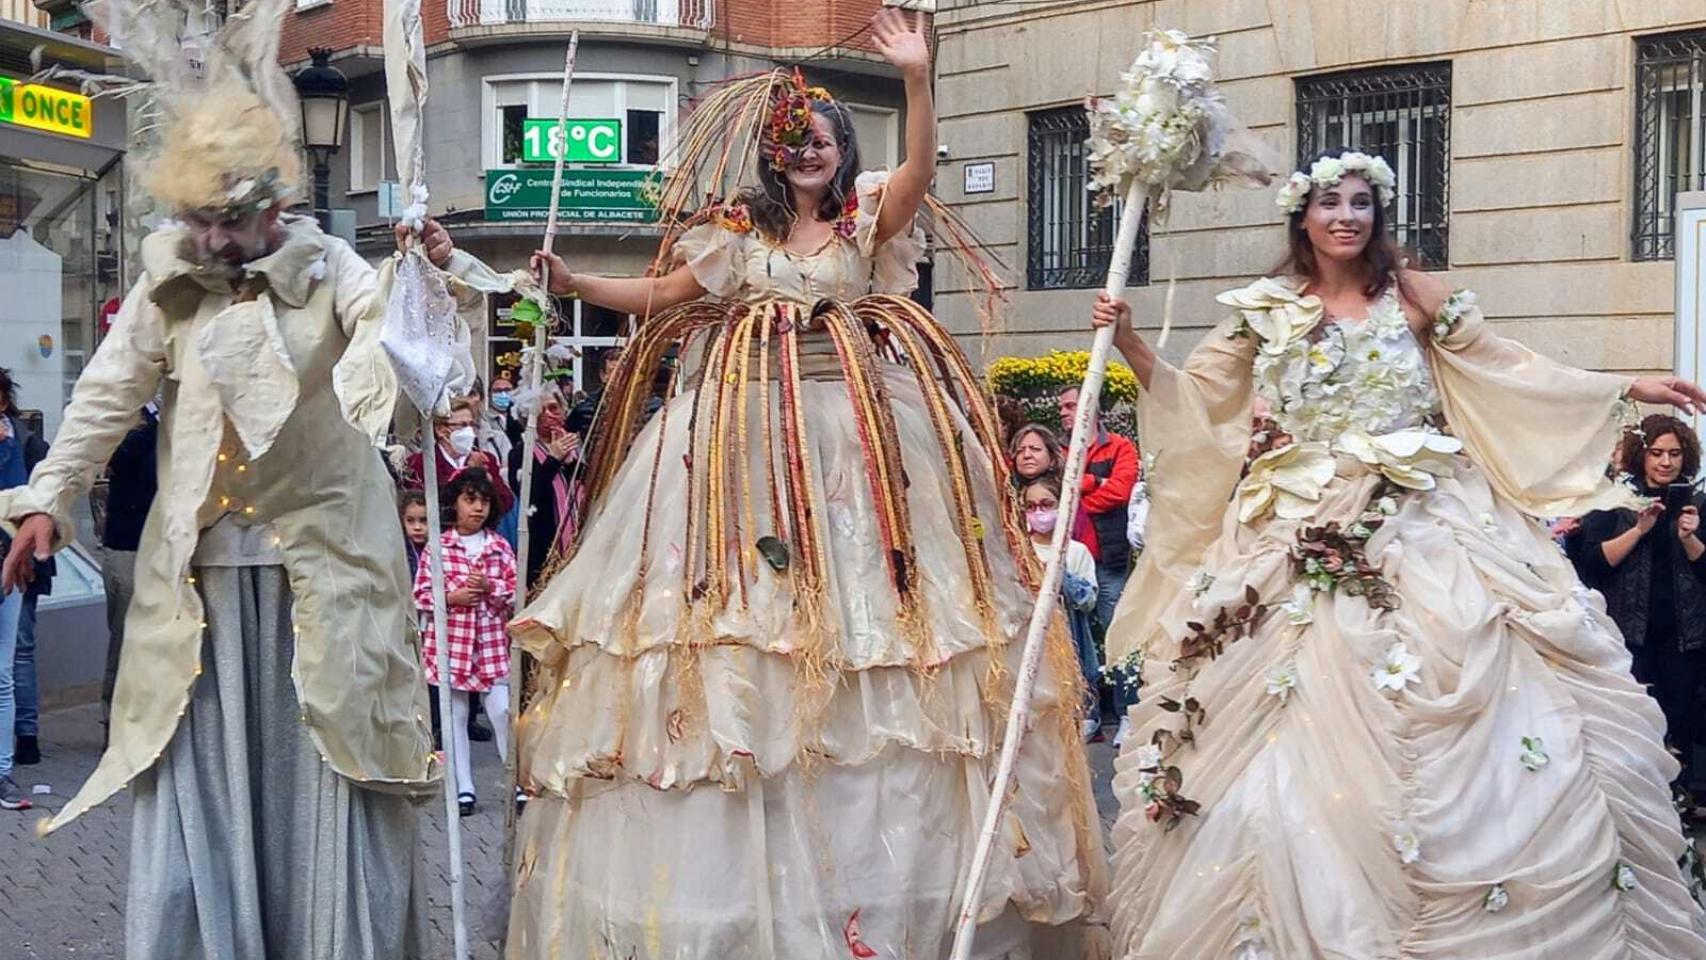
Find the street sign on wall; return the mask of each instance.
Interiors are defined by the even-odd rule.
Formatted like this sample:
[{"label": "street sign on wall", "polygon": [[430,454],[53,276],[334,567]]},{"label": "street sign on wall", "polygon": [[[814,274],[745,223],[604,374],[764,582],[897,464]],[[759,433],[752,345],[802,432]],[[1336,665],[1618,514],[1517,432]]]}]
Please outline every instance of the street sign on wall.
[{"label": "street sign on wall", "polygon": [[555,163],[561,141],[559,130],[563,131],[569,148],[565,162],[587,164],[617,163],[621,161],[622,133],[621,121],[616,119],[570,119],[560,127],[557,119],[523,119],[521,163]]},{"label": "street sign on wall", "polygon": [[[654,223],[658,217],[656,206],[646,187],[649,172],[637,170],[564,170],[558,215],[565,221]],[[489,221],[546,220],[548,215],[553,171],[548,169],[493,169],[486,172],[485,220]]]}]

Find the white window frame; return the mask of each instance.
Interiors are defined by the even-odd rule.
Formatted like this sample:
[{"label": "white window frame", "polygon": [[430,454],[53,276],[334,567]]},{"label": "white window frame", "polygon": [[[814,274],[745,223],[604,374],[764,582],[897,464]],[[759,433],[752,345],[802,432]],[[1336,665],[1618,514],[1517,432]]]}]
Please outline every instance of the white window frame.
[{"label": "white window frame", "polygon": [[[347,195],[354,195],[376,193],[381,183],[385,181],[390,138],[385,100],[349,107],[350,130],[347,135],[349,145],[349,177]],[[360,179],[358,174],[364,172],[367,165],[363,137],[358,135],[357,117],[362,118],[361,124],[377,121],[379,125],[379,153],[376,178],[370,183]]]},{"label": "white window frame", "polygon": [[[482,170],[519,168],[520,164],[502,163],[502,129],[498,119],[498,88],[525,82],[529,84],[528,101],[532,104],[549,102],[553,113],[561,100],[561,73],[520,73],[482,77],[481,114],[481,142]],[[659,160],[670,156],[677,131],[679,92],[679,79],[668,75],[617,73],[577,73],[574,80],[614,82],[618,84],[614,113],[625,125],[628,106],[626,83],[641,83],[665,86],[665,100],[671,109],[665,109],[659,132]],[[621,163],[600,165],[600,169],[639,170],[655,169],[652,165]],[[536,86],[542,83],[548,86],[542,91]],[[661,162],[658,167],[667,169],[667,164]],[[627,132],[624,128],[624,153]]]},{"label": "white window frame", "polygon": [[298,12],[310,10],[332,5],[333,0],[296,0],[295,4],[295,8]]},{"label": "white window frame", "polygon": [[900,112],[897,108],[849,101],[843,101],[850,111],[871,114],[882,115],[887,131],[888,149],[885,156],[879,158],[864,152],[864,145],[861,144],[861,160],[867,169],[878,169],[880,160],[881,167],[890,170],[896,169],[900,162]]}]

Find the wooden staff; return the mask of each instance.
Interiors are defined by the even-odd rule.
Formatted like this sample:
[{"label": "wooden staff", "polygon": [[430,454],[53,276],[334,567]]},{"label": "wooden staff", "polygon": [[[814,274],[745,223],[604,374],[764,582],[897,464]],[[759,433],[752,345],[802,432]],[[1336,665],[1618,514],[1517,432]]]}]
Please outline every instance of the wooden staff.
[{"label": "wooden staff", "polygon": [[[543,395],[538,395],[526,414],[518,495],[520,518],[517,534],[517,586],[514,598],[514,614],[518,617],[525,605],[529,587],[527,570],[530,547],[530,523],[533,471],[537,440],[537,421]],[[516,812],[513,797],[519,786],[519,719],[525,700],[525,685],[522,680],[524,653],[519,645],[512,641],[510,660],[511,699],[509,745],[505,761],[510,787],[510,800],[507,804],[503,863],[508,877],[513,869],[516,837]],[[557,134],[558,151],[555,157],[551,200],[541,249],[549,251],[553,248],[558,225],[560,191],[568,149],[567,134],[570,88],[578,46],[577,30],[572,32],[566,53]],[[534,391],[542,387],[543,361],[551,312],[547,311],[534,326],[532,350],[522,382]],[[539,280],[548,295],[548,276],[540,275]]]},{"label": "wooden staff", "polygon": [[[1064,465],[1058,514],[1067,520],[1056,525],[1051,542],[1053,553],[1048,561],[1029,622],[1021,666],[1015,684],[997,771],[990,788],[990,799],[969,874],[957,923],[951,960],[968,960],[973,945],[981,896],[995,839],[999,834],[1017,755],[1031,714],[1031,697],[1045,647],[1047,628],[1056,611],[1072,517],[1076,514],[1091,424],[1097,410],[1114,332],[1112,324],[1096,330],[1088,367],[1081,386],[1069,450]],[[1125,199],[1117,240],[1105,286],[1110,297],[1123,293],[1146,200],[1143,185],[1134,180]]]}]

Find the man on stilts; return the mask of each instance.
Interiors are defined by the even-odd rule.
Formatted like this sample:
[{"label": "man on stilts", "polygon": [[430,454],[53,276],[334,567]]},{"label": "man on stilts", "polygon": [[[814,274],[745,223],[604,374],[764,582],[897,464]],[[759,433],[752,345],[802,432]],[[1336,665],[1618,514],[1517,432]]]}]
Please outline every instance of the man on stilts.
[{"label": "man on stilts", "polygon": [[[15,538],[3,569],[6,590],[21,588],[31,557],[65,545],[73,536],[70,513],[147,401],[161,394],[160,491],[144,530],[105,755],[82,789],[41,831],[59,829],[128,784],[135,795],[125,948],[130,960],[412,959],[427,948],[416,807],[442,773],[433,754],[392,484],[373,441],[390,417],[399,386],[379,337],[384,313],[377,275],[348,245],[284,209],[298,197],[301,171],[294,95],[277,64],[277,31],[288,0],[256,0],[225,25],[205,63],[186,66],[171,42],[185,10],[165,1],[108,8],[116,38],[151,78],[158,139],[145,149],[141,182],[169,220],[141,243],[142,273],[77,386],[52,452],[26,486],[0,494],[0,522]],[[473,285],[451,284],[465,309],[502,281],[454,247],[441,226],[426,220],[417,240],[431,262]]]}]

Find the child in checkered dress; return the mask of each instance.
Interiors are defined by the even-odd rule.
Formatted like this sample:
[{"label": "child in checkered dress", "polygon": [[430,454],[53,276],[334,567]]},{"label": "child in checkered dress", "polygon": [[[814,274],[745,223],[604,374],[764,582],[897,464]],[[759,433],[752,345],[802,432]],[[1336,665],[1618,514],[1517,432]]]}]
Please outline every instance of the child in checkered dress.
[{"label": "child in checkered dress", "polygon": [[[495,488],[487,471],[476,467],[456,472],[446,488],[447,509],[455,521],[442,535],[444,560],[452,718],[448,728],[455,739],[455,772],[460,810],[465,817],[473,812],[476,796],[472,776],[467,729],[470,691],[481,692],[500,755],[507,755],[509,695],[509,648],[505,625],[511,614],[516,584],[516,557],[506,540],[496,533]],[[422,614],[423,654],[428,683],[439,684],[437,639],[433,622],[430,562],[422,562],[417,570],[413,595]]]}]

